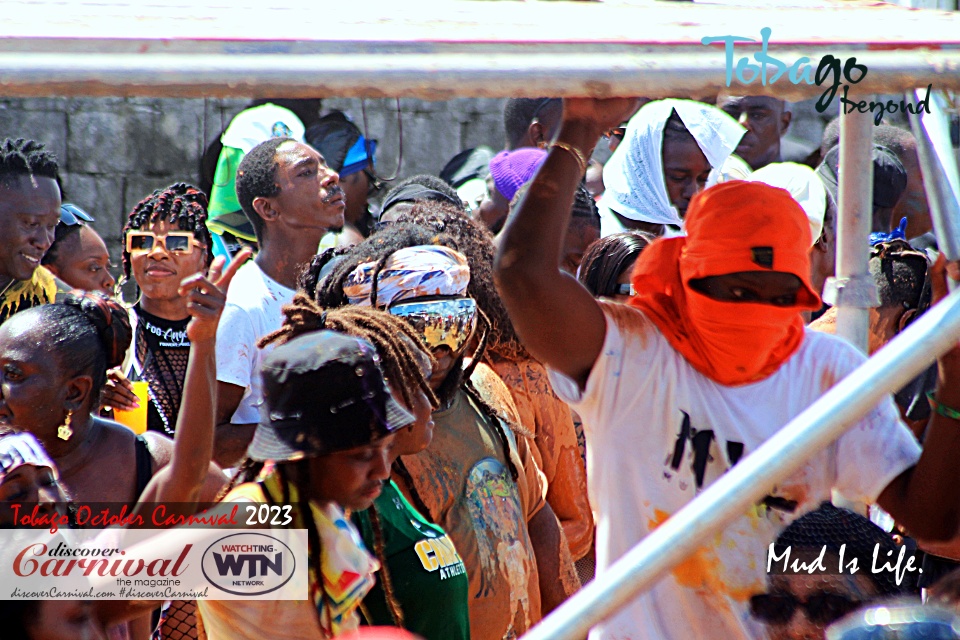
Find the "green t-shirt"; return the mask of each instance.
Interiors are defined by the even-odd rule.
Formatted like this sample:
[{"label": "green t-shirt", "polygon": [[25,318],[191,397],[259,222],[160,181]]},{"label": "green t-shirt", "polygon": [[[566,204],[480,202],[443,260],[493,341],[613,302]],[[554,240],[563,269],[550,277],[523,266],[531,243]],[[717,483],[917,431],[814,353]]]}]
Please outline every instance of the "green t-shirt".
[{"label": "green t-shirt", "polygon": [[[469,582],[465,567],[451,540],[439,526],[429,523],[411,506],[393,482],[389,481],[373,505],[379,515],[384,541],[384,554],[394,593],[403,614],[405,628],[430,640],[470,640],[469,607]],[[376,585],[364,599],[363,605],[375,625],[391,626],[395,623],[387,606],[379,572]],[[353,514],[353,520],[361,532],[365,544],[372,553],[376,548],[368,510]]]}]

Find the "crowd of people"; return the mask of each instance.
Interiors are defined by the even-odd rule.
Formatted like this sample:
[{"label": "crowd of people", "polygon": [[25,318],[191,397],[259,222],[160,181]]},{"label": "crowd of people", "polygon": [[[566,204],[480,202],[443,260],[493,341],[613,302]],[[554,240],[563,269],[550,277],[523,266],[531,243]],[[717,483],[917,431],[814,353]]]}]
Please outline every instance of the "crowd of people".
[{"label": "crowd of people", "polygon": [[[258,101],[236,117],[204,157],[200,187],[181,182],[145,195],[123,224],[120,273],[115,273],[93,215],[63,197],[56,158],[37,140],[6,139],[0,148],[0,522],[11,527],[11,504],[33,502],[68,515],[77,502],[174,503],[188,514],[238,501],[292,507],[291,528],[307,530],[309,598],[147,602],[1,601],[0,636],[21,639],[325,638],[376,633],[433,640],[507,640],[520,637],[760,445],[862,363],[867,355],[834,334],[836,313],[820,297],[835,258],[839,127],[831,122],[812,154],[787,145],[790,105],[773,98],[720,95],[716,100],[508,99],[504,111],[504,150],[465,149],[435,175],[416,175],[385,188],[375,164],[376,144],[340,111],[320,117],[318,101]],[[591,633],[598,639],[742,638],[823,639],[828,626],[870,603],[928,592],[940,606],[957,607],[960,555],[960,470],[951,457],[960,435],[960,345],[906,387],[885,400],[647,591]],[[883,346],[945,295],[960,269],[938,256],[914,142],[907,130],[876,126],[870,270],[880,295],[870,320],[870,354]],[[845,570],[903,550],[923,564],[924,572]],[[813,573],[772,566],[790,555],[837,568]],[[613,151],[603,167],[591,157],[601,140]]]}]

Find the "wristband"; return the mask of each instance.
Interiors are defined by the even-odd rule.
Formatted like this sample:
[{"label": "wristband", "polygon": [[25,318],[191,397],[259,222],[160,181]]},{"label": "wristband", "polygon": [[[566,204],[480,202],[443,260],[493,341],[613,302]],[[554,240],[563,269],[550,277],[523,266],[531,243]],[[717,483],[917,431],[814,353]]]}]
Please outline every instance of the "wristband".
[{"label": "wristband", "polygon": [[934,412],[949,419],[960,421],[960,411],[945,405],[935,399],[933,392],[927,392],[927,398]]},{"label": "wristband", "polygon": [[549,148],[558,148],[566,151],[574,157],[577,162],[579,169],[579,175],[584,177],[587,167],[588,161],[584,154],[573,146],[564,142],[556,141],[551,144]]}]

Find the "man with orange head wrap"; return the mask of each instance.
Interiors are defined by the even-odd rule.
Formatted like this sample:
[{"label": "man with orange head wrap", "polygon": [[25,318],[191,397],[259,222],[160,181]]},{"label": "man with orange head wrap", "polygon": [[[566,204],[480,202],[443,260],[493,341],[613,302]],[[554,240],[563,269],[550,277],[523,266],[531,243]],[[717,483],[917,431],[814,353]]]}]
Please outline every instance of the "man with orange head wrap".
[{"label": "man with orange head wrap", "polygon": [[[639,256],[632,282],[637,293],[627,305],[599,302],[555,266],[580,169],[600,135],[632,109],[631,100],[568,100],[557,141],[503,233],[495,267],[498,286],[520,337],[531,353],[551,369],[554,389],[582,415],[587,435],[589,488],[598,515],[597,577],[644,537],[863,362],[863,355],[841,339],[805,331],[800,313],[821,305],[809,282],[810,227],[803,210],[786,191],[760,183],[733,181],[709,188],[691,200],[684,223],[688,236],[656,240]],[[748,614],[749,597],[764,590],[767,547],[789,523],[818,506],[836,487],[850,499],[878,503],[918,537],[953,537],[960,523],[957,505],[960,468],[950,460],[960,443],[960,427],[953,418],[934,412],[923,453],[888,397],[828,448],[809,459],[804,466],[615,617],[610,618],[591,635],[591,639],[761,638],[765,632]],[[942,357],[936,400],[943,406],[960,408],[960,348]]]}]

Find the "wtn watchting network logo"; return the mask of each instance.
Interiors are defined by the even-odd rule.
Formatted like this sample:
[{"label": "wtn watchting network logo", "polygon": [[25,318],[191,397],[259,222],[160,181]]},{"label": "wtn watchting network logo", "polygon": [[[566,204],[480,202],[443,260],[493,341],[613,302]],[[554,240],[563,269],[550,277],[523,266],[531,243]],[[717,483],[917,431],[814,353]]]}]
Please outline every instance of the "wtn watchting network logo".
[{"label": "wtn watchting network logo", "polygon": [[204,575],[213,586],[229,594],[247,596],[259,596],[278,590],[286,584],[294,575],[297,565],[295,554],[284,542],[270,535],[259,533],[238,533],[221,538],[208,547],[202,557],[202,570]]},{"label": "wtn watchting network logo", "polygon": [[826,88],[814,107],[821,113],[829,107],[842,84],[843,89],[840,100],[844,114],[856,111],[861,113],[874,112],[874,122],[879,126],[885,113],[930,113],[929,97],[933,85],[928,85],[925,97],[914,104],[903,100],[882,102],[850,99],[850,86],[860,83],[869,74],[866,64],[858,64],[855,56],[842,61],[833,55],[824,55],[814,71],[810,57],[803,56],[790,63],[781,60],[769,54],[768,45],[772,31],[769,27],[761,28],[761,50],[751,56],[758,64],[752,63],[748,57],[741,57],[734,63],[734,54],[736,43],[757,43],[756,39],[731,35],[704,37],[700,42],[705,45],[723,43],[726,57],[726,86],[730,87],[735,76],[740,84],[749,85],[759,79],[763,86],[772,85],[786,73],[790,82],[795,85],[806,84]]}]

